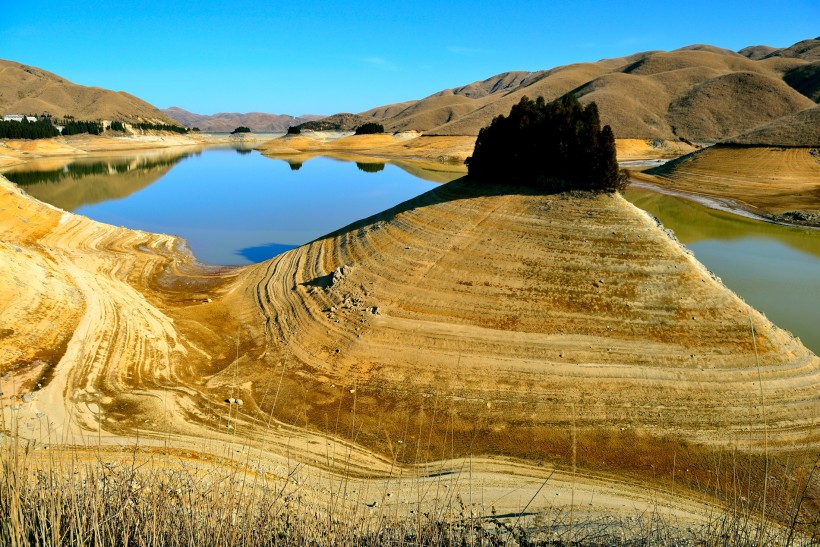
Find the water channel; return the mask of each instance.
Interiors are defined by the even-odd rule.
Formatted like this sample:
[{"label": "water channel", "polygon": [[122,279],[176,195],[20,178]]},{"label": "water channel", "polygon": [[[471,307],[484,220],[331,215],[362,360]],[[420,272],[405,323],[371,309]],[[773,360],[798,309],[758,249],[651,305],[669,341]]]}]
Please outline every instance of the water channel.
[{"label": "water channel", "polygon": [[[319,157],[300,162],[270,159],[250,150],[217,148],[201,150],[148,152],[134,155],[39,161],[2,173],[37,199],[106,223],[154,232],[175,234],[185,238],[199,260],[212,264],[239,265],[261,261],[423,193],[438,184],[462,176],[456,171],[403,163],[355,162]],[[716,211],[681,198],[636,188],[625,191],[628,200],[659,218],[693,253],[729,287],[779,325],[792,331],[811,349],[820,354],[820,230],[775,225]]]}]

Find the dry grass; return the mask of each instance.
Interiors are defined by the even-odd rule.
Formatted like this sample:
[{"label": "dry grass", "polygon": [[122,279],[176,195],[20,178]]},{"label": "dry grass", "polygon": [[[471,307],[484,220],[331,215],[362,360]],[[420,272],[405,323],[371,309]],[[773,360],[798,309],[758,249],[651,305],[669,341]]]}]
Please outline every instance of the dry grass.
[{"label": "dry grass", "polygon": [[736,144],[760,146],[800,147],[808,144],[820,147],[820,105],[799,112],[795,114],[777,119],[750,132],[727,140],[728,144]]},{"label": "dry grass", "polygon": [[2,106],[4,113],[19,113],[23,114],[48,112],[57,117],[71,115],[80,120],[113,119],[130,122],[143,121],[154,123],[176,124],[177,123],[155,107],[125,92],[116,92],[94,87],[81,86],[70,82],[59,76],[41,69],[24,65],[10,61],[0,60],[0,94],[7,99]]},{"label": "dry grass", "polygon": [[[676,521],[659,506],[623,512],[590,511],[580,503],[530,506],[553,476],[549,474],[527,503],[512,512],[501,514],[493,508],[479,507],[464,492],[428,503],[419,502],[417,509],[401,515],[359,493],[342,477],[337,484],[329,484],[331,495],[320,501],[302,486],[304,478],[297,463],[279,473],[266,472],[254,456],[231,461],[198,460],[190,452],[134,446],[113,451],[104,448],[54,447],[25,441],[14,435],[2,435],[0,463],[0,544],[9,546],[108,545],[169,546],[204,545],[329,545],[490,546],[513,545],[643,545],[652,544],[745,546],[769,544],[808,546],[820,541],[820,528],[816,515],[808,516],[805,505],[817,502],[806,497],[807,486],[817,479],[817,461],[797,474],[770,476],[772,496],[783,498],[784,514],[761,519],[761,491],[749,492],[705,511],[697,523]],[[722,463],[738,482],[745,480],[738,471],[739,459]],[[452,488],[470,476],[445,479],[444,488]],[[390,492],[383,491],[378,499],[389,500]]]},{"label": "dry grass", "polygon": [[[668,52],[656,51],[640,53],[629,57],[563,66],[546,71],[505,73],[460,87],[441,91],[423,99],[375,108],[361,114],[376,119],[390,131],[413,129],[433,135],[475,135],[496,116],[507,113],[524,95],[552,100],[573,90],[583,102],[595,101],[599,106],[603,123],[611,125],[618,138],[659,139],[685,138],[691,141],[716,141],[746,132],[814,105],[812,100],[783,81],[783,73],[789,71],[793,86],[811,95],[816,84],[809,81],[814,73],[812,64],[816,40],[802,45],[773,52],[764,48],[751,49],[743,55],[715,47],[699,45]],[[803,145],[809,144],[807,135],[797,137]],[[775,56],[762,58],[764,51]]]}]

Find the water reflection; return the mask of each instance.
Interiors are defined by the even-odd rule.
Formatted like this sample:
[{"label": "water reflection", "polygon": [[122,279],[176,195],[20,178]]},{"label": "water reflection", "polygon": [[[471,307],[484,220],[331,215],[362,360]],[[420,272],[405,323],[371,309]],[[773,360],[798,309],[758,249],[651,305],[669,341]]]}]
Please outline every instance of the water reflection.
[{"label": "water reflection", "polygon": [[411,175],[395,166],[379,163],[379,169],[366,172],[353,168],[351,163],[322,157],[291,158],[287,161],[274,161],[255,152],[241,152],[234,148],[210,148],[199,154],[185,153],[73,160],[55,164],[30,164],[6,175],[12,180],[24,182],[26,191],[38,199],[106,223],[154,232],[178,235],[186,239],[194,253],[201,261],[212,264],[237,265],[261,261],[414,197],[432,188],[434,184]]},{"label": "water reflection", "polygon": [[33,197],[65,210],[73,211],[83,206],[124,198],[149,186],[165,175],[177,163],[200,152],[191,150],[183,152],[157,152],[134,155],[99,158],[67,158],[36,160],[25,165],[11,169],[3,173],[6,178],[23,187]]},{"label": "water reflection", "polygon": [[356,162],[356,165],[359,170],[368,173],[375,173],[384,170],[386,164],[382,163],[374,163],[360,162]]}]

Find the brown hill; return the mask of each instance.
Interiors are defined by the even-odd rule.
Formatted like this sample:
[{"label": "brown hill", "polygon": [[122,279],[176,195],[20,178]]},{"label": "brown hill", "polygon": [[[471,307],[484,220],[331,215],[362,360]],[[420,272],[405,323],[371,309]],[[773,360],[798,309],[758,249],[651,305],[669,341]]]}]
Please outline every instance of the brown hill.
[{"label": "brown hill", "polygon": [[340,113],[317,120],[305,122],[299,125],[299,128],[316,131],[352,131],[361,125],[373,120],[362,116],[348,113]]},{"label": "brown hill", "polygon": [[787,48],[779,49],[770,53],[766,58],[777,57],[796,58],[811,61],[815,61],[820,60],[820,37],[801,41]]},{"label": "brown hill", "polygon": [[463,86],[441,91],[420,100],[382,106],[363,112],[361,116],[379,121],[389,131],[415,130],[437,135],[475,135],[497,115],[506,113],[524,95],[551,100],[573,90],[584,103],[594,101],[599,105],[603,123],[610,124],[619,138],[669,139],[713,142],[744,133],[810,107],[817,94],[817,70],[813,65],[820,41],[806,40],[788,48],[776,49],[757,45],[737,52],[701,44],[689,46],[671,52],[649,51],[627,57],[564,66],[537,72],[507,72]]},{"label": "brown hill", "polygon": [[[816,149],[805,147],[764,146],[765,141],[788,138],[788,121],[784,121],[783,127],[773,125],[738,139],[756,147],[717,145],[682,157],[642,173],[633,173],[633,177],[656,184],[677,192],[708,197],[732,208],[745,210],[777,221],[820,226],[820,166]],[[810,130],[816,137],[820,110],[820,106],[789,118],[803,127],[796,129],[800,142]]]},{"label": "brown hill", "polygon": [[820,103],[820,60],[810,64],[797,66],[785,72],[783,76],[784,81],[797,91],[813,100],[817,103]]},{"label": "brown hill", "polygon": [[766,57],[779,49],[770,46],[762,45],[758,45],[756,46],[749,46],[742,49],[738,51],[739,54],[753,60],[758,60],[762,59]]},{"label": "brown hill", "polygon": [[43,70],[11,61],[0,60],[0,114],[37,114],[48,113],[59,118],[70,115],[82,120],[117,120],[127,122],[145,122],[178,125],[176,121],[166,115],[157,108],[138,98],[125,92],[116,92],[96,87],[89,87],[75,84],[59,76]]},{"label": "brown hill", "polygon": [[320,119],[324,117],[319,115],[305,115],[296,117],[289,115],[281,115],[258,112],[242,113],[219,113],[208,115],[193,113],[179,107],[170,107],[161,111],[186,127],[197,127],[203,131],[210,132],[229,132],[240,126],[245,126],[256,132],[282,132],[293,126],[306,122]]},{"label": "brown hill", "polygon": [[667,119],[676,135],[692,140],[718,140],[727,138],[793,114],[812,105],[809,99],[789,87],[781,80],[752,72],[734,72],[708,80],[672,101],[668,109]]},{"label": "brown hill", "polygon": [[820,106],[816,106],[791,115],[782,117],[752,131],[727,140],[726,143],[766,146],[811,147],[820,147]]}]

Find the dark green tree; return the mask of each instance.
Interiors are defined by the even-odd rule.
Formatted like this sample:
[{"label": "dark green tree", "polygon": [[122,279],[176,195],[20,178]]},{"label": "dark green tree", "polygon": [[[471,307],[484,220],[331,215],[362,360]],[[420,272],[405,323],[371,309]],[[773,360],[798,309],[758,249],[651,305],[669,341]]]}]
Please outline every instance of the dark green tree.
[{"label": "dark green tree", "polygon": [[499,116],[479,132],[473,155],[466,160],[469,175],[476,179],[540,186],[546,193],[575,189],[612,192],[623,188],[627,177],[619,171],[616,156],[614,136],[609,125],[601,129],[597,104],[591,103],[584,108],[572,93],[549,103],[539,96],[534,102],[525,96],[511,110],[508,116]]},{"label": "dark green tree", "polygon": [[67,116],[63,124],[62,135],[66,136],[86,133],[94,135],[100,135],[103,131],[103,126],[101,122],[97,121],[88,121],[76,120],[73,118]]},{"label": "dark green tree", "polygon": [[132,127],[137,130],[144,130],[165,131],[178,133],[182,134],[186,134],[189,130],[187,128],[175,125],[140,122],[141,123],[133,123]]},{"label": "dark green tree", "polygon": [[231,134],[247,133],[251,133],[251,129],[247,127],[243,126],[239,126],[232,131]]},{"label": "dark green tree", "polygon": [[30,122],[24,117],[22,121],[0,121],[0,138],[17,139],[33,139],[48,138],[58,136],[59,132],[54,126],[50,118],[46,117],[40,117],[36,121]]},{"label": "dark green tree", "polygon": [[383,125],[373,122],[368,122],[356,128],[355,133],[357,135],[372,134],[385,133]]},{"label": "dark green tree", "polygon": [[301,128],[298,126],[289,126],[287,130],[287,134],[301,134]]}]

